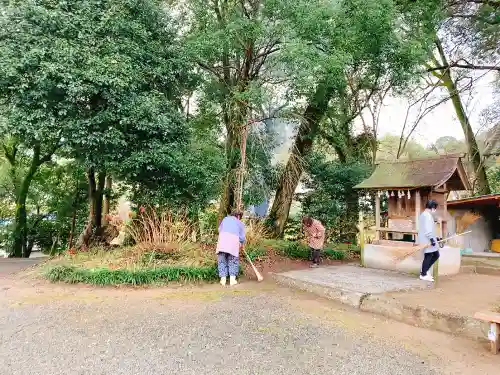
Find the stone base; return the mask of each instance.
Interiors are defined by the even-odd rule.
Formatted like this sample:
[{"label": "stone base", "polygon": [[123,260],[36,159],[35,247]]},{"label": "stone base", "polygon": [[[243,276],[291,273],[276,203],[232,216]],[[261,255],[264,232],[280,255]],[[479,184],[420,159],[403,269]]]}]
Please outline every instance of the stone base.
[{"label": "stone base", "polygon": [[[369,244],[365,244],[362,254],[362,263],[365,267],[379,269],[401,272],[417,275],[420,273],[422,263],[424,255],[422,250],[400,261],[395,261],[395,257],[401,253],[401,249],[405,246],[396,247],[398,246]],[[453,275],[460,273],[461,260],[460,249],[446,246],[440,250],[439,269],[439,275]],[[432,275],[433,270],[429,271]],[[409,250],[411,247],[406,246]]]},{"label": "stone base", "polygon": [[415,289],[423,289],[431,287],[433,285],[422,281],[415,277],[389,271],[381,270],[369,269],[357,266],[347,265],[337,266],[321,267],[316,269],[298,270],[273,275],[274,279],[280,284],[306,291],[358,308],[359,308],[364,298],[372,294],[377,294]]}]

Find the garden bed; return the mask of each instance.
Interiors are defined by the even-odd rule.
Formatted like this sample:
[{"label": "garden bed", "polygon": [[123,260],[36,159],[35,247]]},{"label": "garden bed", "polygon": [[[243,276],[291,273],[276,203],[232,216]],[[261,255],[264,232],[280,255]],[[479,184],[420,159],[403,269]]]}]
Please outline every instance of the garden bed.
[{"label": "garden bed", "polygon": [[[138,246],[113,249],[96,249],[86,252],[68,253],[52,259],[44,264],[42,272],[47,279],[53,282],[80,283],[96,285],[142,285],[163,284],[171,282],[215,282],[218,277],[214,244],[201,244],[185,243],[181,245],[173,245],[158,247],[144,247]],[[255,265],[263,274],[305,268],[309,266],[309,249],[304,245],[298,242],[269,240],[263,240],[258,243],[247,246],[246,250]],[[323,253],[322,265],[330,265],[355,259],[357,253],[356,248],[326,247]],[[256,278],[243,253],[240,256],[241,277],[251,279]]]},{"label": "garden bed", "polygon": [[155,248],[141,248],[140,246],[114,249],[96,249],[87,252],[67,253],[51,260],[44,266],[43,275],[49,280],[53,282],[82,283],[97,285],[132,285],[161,284],[171,282],[190,282],[215,281],[218,277],[215,257],[212,250],[196,244],[184,244],[180,246],[174,246]]},{"label": "garden bed", "polygon": [[[309,267],[311,263],[309,259],[310,254],[307,246],[302,243],[296,241],[276,240],[263,240],[260,244],[247,246],[246,250],[249,256],[262,274],[266,274],[272,272],[282,272],[299,269],[304,269]],[[327,245],[322,253],[321,265],[337,265],[341,263],[359,261],[360,250],[354,246],[346,244]],[[251,267],[247,262],[242,262],[244,276],[250,279],[256,278]],[[245,255],[241,254],[241,259]]]}]

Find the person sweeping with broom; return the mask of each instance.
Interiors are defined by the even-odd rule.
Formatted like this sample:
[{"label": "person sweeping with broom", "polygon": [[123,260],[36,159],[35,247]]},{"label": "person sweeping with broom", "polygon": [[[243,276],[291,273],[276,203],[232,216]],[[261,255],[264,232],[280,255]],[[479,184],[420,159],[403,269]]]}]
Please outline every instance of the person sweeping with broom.
[{"label": "person sweeping with broom", "polygon": [[240,248],[245,241],[245,227],[241,219],[243,215],[241,211],[234,211],[223,219],[218,228],[219,234],[216,252],[218,260],[218,269],[221,285],[226,285],[227,276],[229,276],[231,286],[236,285],[237,283],[236,277],[239,271],[239,254]]},{"label": "person sweeping with broom", "polygon": [[303,228],[306,236],[306,240],[310,250],[310,257],[312,261],[311,268],[316,268],[319,266],[321,251],[324,245],[325,239],[325,228],[319,220],[314,219],[309,216],[306,216],[302,218]]},{"label": "person sweeping with broom", "polygon": [[426,204],[425,209],[421,214],[419,218],[419,227],[417,241],[419,245],[429,245],[424,248],[424,258],[421,270],[420,279],[425,281],[434,282],[434,278],[430,275],[428,273],[430,269],[440,256],[438,243],[440,240],[436,234],[436,229],[434,217],[438,206],[437,202],[434,200],[428,200]]}]

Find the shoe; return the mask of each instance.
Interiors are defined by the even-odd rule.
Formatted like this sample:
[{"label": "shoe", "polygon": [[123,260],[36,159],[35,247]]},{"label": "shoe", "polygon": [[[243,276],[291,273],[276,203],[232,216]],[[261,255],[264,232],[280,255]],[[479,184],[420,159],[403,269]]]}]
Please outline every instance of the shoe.
[{"label": "shoe", "polygon": [[230,276],[230,285],[233,286],[238,284],[238,283],[235,276]]},{"label": "shoe", "polygon": [[428,275],[424,276],[420,275],[420,280],[431,282],[434,282],[434,278],[433,280],[432,276]]},{"label": "shoe", "polygon": [[220,280],[220,284],[224,286],[226,285],[226,277],[221,277]]},{"label": "shoe", "polygon": [[319,266],[319,264],[314,263],[310,265],[310,268],[318,268]]}]

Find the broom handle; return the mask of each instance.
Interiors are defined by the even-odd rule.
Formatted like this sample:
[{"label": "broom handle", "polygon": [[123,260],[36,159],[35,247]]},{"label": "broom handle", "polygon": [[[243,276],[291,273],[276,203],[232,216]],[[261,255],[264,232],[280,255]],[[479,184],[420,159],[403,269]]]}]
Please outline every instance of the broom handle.
[{"label": "broom handle", "polygon": [[438,242],[438,243],[446,241],[456,237],[464,235],[472,232],[472,230],[458,234],[453,235],[444,239],[442,239],[436,242]]},{"label": "broom handle", "polygon": [[[399,256],[394,257],[398,260],[401,260],[406,258],[414,254],[418,251],[422,250],[428,247],[428,245],[424,245],[418,249],[418,248],[410,253],[397,257]],[[436,242],[439,243],[449,240],[453,238],[467,234],[472,232],[472,230],[470,231],[465,232],[458,234],[456,234],[446,238],[439,241]]]}]

